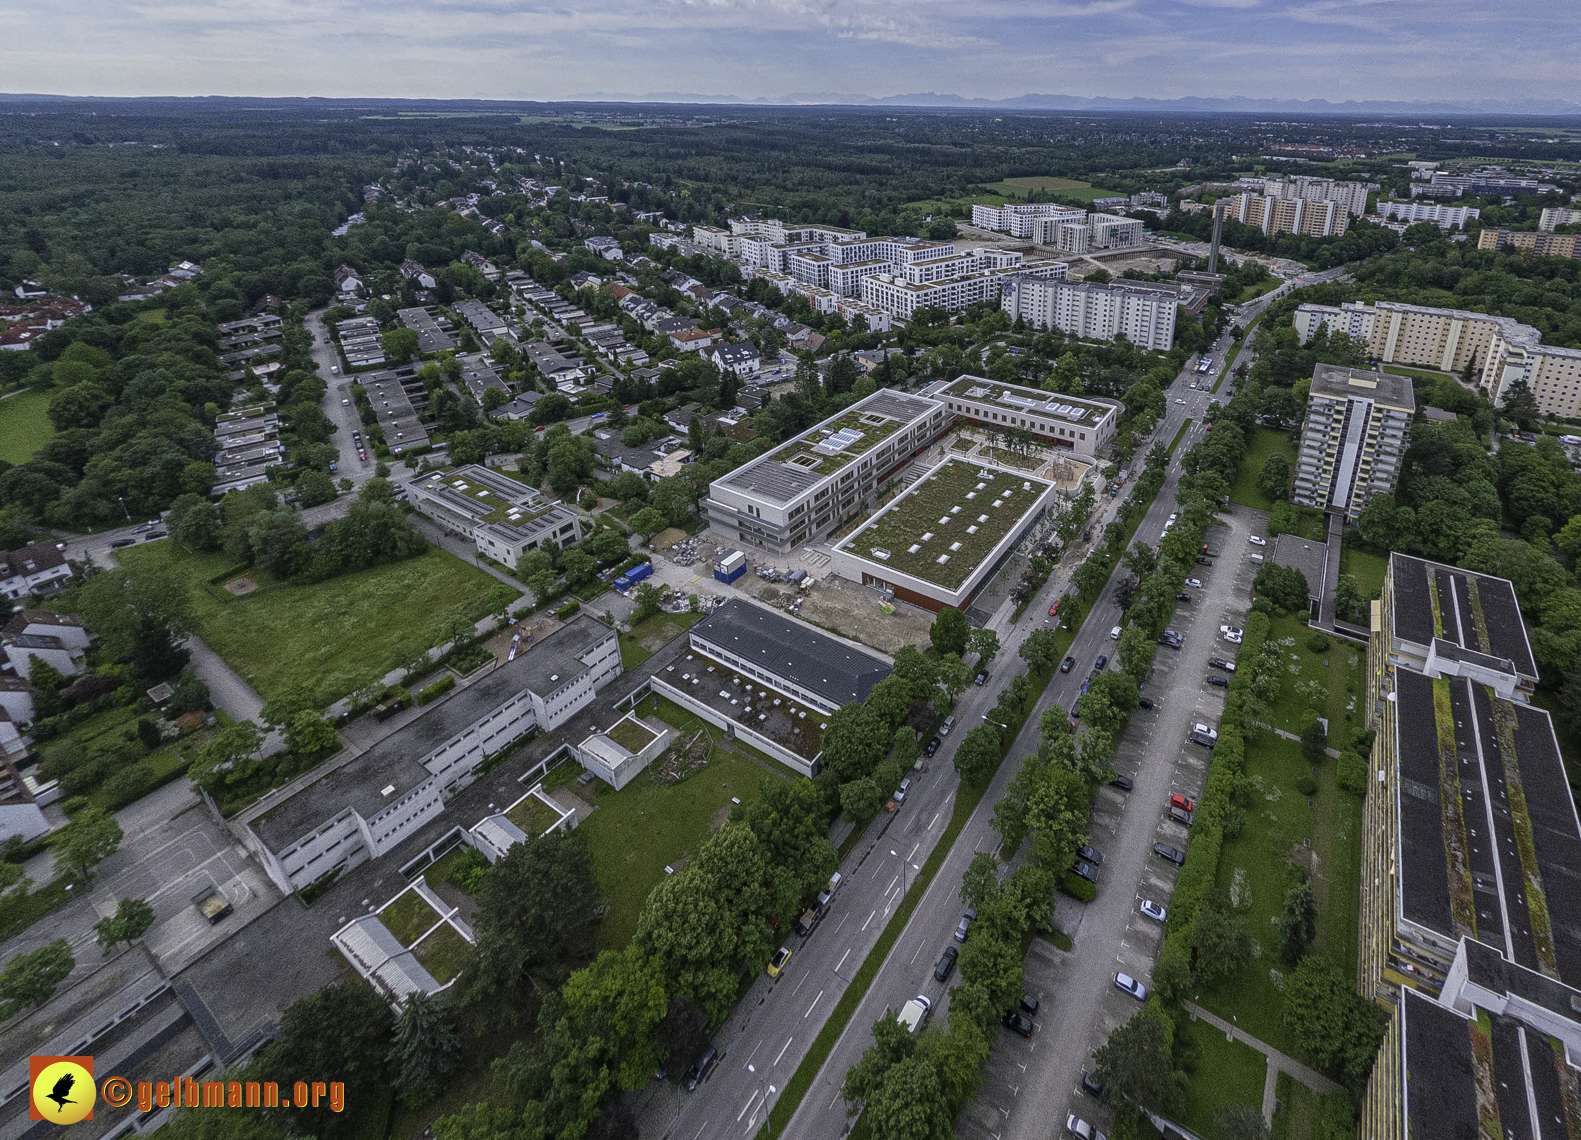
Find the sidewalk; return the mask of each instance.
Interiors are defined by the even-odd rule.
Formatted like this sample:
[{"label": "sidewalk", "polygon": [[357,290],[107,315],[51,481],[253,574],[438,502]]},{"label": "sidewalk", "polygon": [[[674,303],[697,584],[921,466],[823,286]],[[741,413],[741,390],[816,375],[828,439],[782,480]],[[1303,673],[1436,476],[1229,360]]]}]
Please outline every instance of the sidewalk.
[{"label": "sidewalk", "polygon": [[1194,1019],[1200,1019],[1226,1033],[1227,1038],[1240,1041],[1266,1056],[1268,1063],[1262,1106],[1264,1119],[1271,1122],[1274,1111],[1277,1073],[1283,1071],[1319,1095],[1342,1091],[1342,1086],[1298,1061],[1278,1051],[1190,1001],[1182,1003]]}]

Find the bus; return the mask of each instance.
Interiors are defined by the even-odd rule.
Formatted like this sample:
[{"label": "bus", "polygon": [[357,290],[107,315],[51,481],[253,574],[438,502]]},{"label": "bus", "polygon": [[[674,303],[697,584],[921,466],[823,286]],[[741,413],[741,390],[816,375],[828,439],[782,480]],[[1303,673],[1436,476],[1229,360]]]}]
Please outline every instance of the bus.
[{"label": "bus", "polygon": [[1198,374],[1207,374],[1211,369],[1214,362],[1213,358],[1204,356],[1199,362],[1197,369]]}]

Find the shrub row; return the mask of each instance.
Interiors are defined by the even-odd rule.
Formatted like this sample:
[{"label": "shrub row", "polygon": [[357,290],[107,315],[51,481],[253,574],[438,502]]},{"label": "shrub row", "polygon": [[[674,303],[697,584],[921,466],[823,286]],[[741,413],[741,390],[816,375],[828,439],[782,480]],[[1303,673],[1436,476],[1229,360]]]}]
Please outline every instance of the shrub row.
[{"label": "shrub row", "polygon": [[453,688],[455,684],[454,674],[447,674],[438,681],[420,691],[416,696],[415,701],[416,705],[424,705],[436,699]]}]

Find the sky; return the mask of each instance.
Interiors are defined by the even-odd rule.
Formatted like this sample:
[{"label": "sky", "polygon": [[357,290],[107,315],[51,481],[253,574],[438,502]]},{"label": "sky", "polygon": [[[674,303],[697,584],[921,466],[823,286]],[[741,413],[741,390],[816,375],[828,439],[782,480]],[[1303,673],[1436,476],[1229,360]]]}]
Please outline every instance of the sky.
[{"label": "sky", "polygon": [[989,0],[212,0],[0,0],[1,87],[10,92],[108,96],[179,95],[569,99],[682,93],[789,101],[934,92],[993,99],[1035,93],[1128,98],[1225,97],[1483,102],[1581,102],[1581,20],[1560,17],[1566,0]]}]

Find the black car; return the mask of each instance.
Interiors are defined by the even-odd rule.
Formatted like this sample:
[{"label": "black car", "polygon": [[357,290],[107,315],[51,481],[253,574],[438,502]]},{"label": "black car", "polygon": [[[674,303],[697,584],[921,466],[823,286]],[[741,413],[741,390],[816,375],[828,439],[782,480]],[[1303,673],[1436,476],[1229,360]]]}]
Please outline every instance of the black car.
[{"label": "black car", "polygon": [[975,684],[980,687],[985,685],[990,676],[990,674],[986,671],[980,671],[975,678]]},{"label": "black car", "polygon": [[1080,1086],[1083,1093],[1099,1098],[1103,1096],[1104,1085],[1093,1073],[1083,1070]]},{"label": "black car", "polygon": [[1209,566],[1213,565],[1213,559],[1202,555],[1196,556],[1196,563]]},{"label": "black car", "polygon": [[924,750],[926,756],[931,757],[935,755],[941,745],[941,738],[937,736],[933,736],[929,741]]},{"label": "black car", "polygon": [[1080,720],[1082,699],[1080,695],[1073,704],[1070,713],[1071,720]]},{"label": "black car", "polygon": [[1103,855],[1094,848],[1089,845],[1085,845],[1080,847],[1077,853],[1078,858],[1097,866],[1102,864],[1104,860]]},{"label": "black car", "polygon": [[167,532],[163,531],[152,531],[144,536],[144,542],[160,539],[167,537]]},{"label": "black car", "polygon": [[1138,697],[1138,704],[1140,708],[1150,710],[1154,709],[1154,704],[1149,698],[1143,697]]},{"label": "black car", "polygon": [[705,1047],[703,1051],[690,1067],[684,1078],[686,1090],[691,1093],[705,1079],[718,1059],[718,1053],[714,1044],[710,1042]]},{"label": "black car", "polygon": [[1192,600],[1189,594],[1190,593],[1183,592],[1176,594],[1176,600],[1184,603],[1188,603]]},{"label": "black car", "polygon": [[1096,884],[1096,869],[1090,864],[1086,862],[1078,860],[1072,865],[1072,872],[1079,877],[1086,880],[1091,883]]},{"label": "black car", "polygon": [[1020,1000],[1019,1005],[1020,1010],[1030,1017],[1034,1017],[1038,1013],[1040,1006],[1039,1000],[1034,996],[1024,993]]},{"label": "black car", "polygon": [[1208,662],[1209,667],[1232,673],[1236,672],[1236,667],[1235,662],[1217,658],[1210,658]]},{"label": "black car", "polygon": [[128,538],[115,540],[111,544],[112,548],[123,548],[135,544],[136,539]]},{"label": "black car", "polygon": [[1008,1011],[1001,1020],[1003,1025],[1008,1029],[1026,1038],[1033,1036],[1034,1028],[1031,1019],[1016,1011]]},{"label": "black car", "polygon": [[1159,843],[1154,843],[1153,848],[1154,854],[1178,865],[1183,865],[1185,858],[1185,853],[1170,845]]},{"label": "black car", "polygon": [[935,980],[942,983],[946,981],[954,970],[958,956],[958,949],[954,946],[947,946],[937,963],[934,972]]},{"label": "black car", "polygon": [[1109,782],[1110,785],[1124,791],[1128,792],[1133,789],[1133,782],[1131,778],[1120,775],[1115,775]]},{"label": "black car", "polygon": [[1095,665],[1095,672],[1103,670],[1108,662],[1107,655],[1101,654],[1096,658]]},{"label": "black car", "polygon": [[1073,656],[1066,656],[1060,667],[1060,673],[1069,673],[1075,664],[1075,660]]},{"label": "black car", "polygon": [[1227,689],[1229,685],[1228,679],[1213,673],[1205,678],[1206,683],[1212,686]]}]

